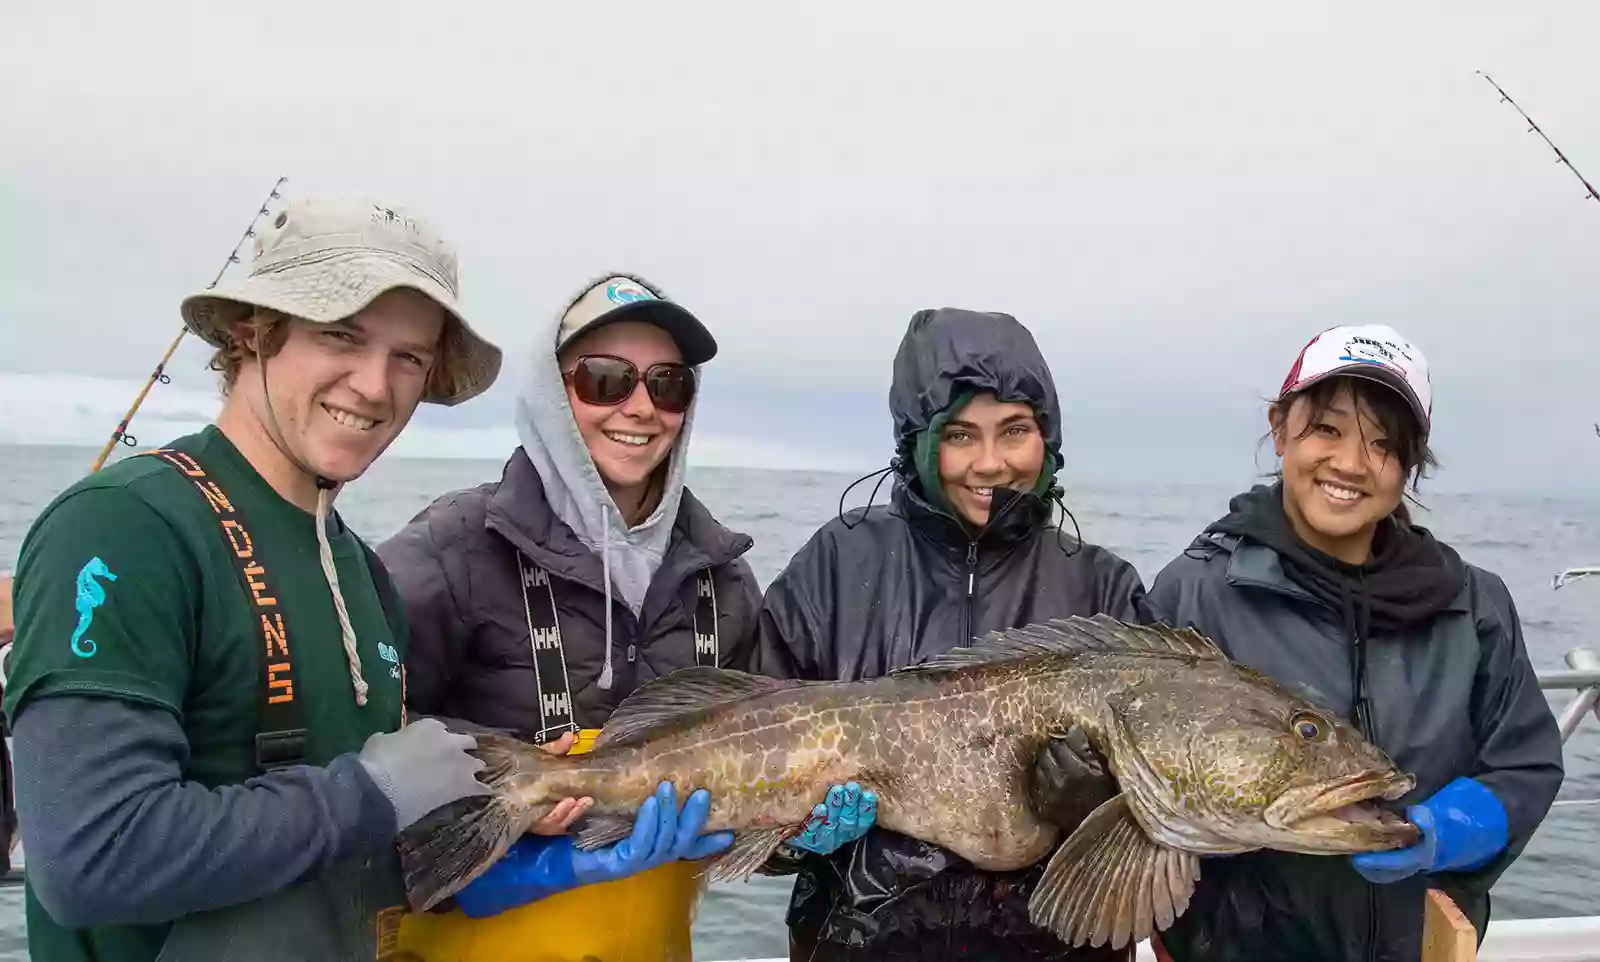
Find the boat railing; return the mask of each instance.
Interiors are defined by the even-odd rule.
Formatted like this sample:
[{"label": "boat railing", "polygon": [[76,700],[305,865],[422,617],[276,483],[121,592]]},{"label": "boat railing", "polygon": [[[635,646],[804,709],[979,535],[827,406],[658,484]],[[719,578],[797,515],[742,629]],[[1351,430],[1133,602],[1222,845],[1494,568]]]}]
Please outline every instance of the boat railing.
[{"label": "boat railing", "polygon": [[1593,715],[1600,720],[1600,655],[1588,648],[1578,647],[1567,652],[1564,659],[1569,667],[1565,670],[1537,672],[1539,687],[1544,690],[1571,690],[1576,692],[1556,717],[1564,743],[1577,730],[1586,716]]}]

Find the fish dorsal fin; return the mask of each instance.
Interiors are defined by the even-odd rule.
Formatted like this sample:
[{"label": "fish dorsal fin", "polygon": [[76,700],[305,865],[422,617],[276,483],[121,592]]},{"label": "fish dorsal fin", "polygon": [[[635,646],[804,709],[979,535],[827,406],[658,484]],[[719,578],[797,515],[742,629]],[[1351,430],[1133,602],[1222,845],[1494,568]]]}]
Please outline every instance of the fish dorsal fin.
[{"label": "fish dorsal fin", "polygon": [[681,669],[646,683],[630,694],[607,720],[595,742],[594,747],[631,745],[644,740],[665,725],[690,714],[751,697],[801,685],[802,682],[782,680],[735,670],[708,666],[694,666]]},{"label": "fish dorsal fin", "polygon": [[1226,660],[1225,655],[1214,643],[1190,628],[1176,629],[1163,624],[1141,625],[1124,623],[1103,613],[1090,617],[1075,616],[987,634],[971,646],[954,648],[925,663],[896,670],[892,673],[953,669],[975,665],[1020,660],[1034,656],[1097,653],[1178,655],[1209,660]]}]

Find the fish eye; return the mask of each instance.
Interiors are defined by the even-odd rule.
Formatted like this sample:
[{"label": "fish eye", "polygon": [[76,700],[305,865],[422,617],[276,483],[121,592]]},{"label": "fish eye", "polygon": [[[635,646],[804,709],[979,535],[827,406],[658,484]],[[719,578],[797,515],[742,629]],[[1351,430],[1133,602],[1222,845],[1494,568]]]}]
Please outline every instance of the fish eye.
[{"label": "fish eye", "polygon": [[1320,741],[1325,737],[1326,725],[1318,716],[1308,712],[1301,711],[1295,713],[1290,719],[1292,729],[1305,741]]}]

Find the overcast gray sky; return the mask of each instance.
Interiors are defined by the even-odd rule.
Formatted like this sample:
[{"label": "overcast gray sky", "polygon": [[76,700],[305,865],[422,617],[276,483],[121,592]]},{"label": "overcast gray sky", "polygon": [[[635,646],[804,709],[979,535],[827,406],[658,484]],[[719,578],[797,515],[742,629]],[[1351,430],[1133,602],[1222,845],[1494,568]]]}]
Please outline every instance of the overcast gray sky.
[{"label": "overcast gray sky", "polygon": [[[1600,209],[1475,71],[1482,68],[1508,89],[1592,179],[1600,178],[1600,3],[973,3],[916,2],[501,4],[384,2],[144,3],[8,0],[0,17],[0,441],[101,441],[178,327],[177,301],[210,281],[261,196],[281,173],[291,194],[345,190],[390,195],[427,213],[461,248],[466,305],[512,360],[492,394],[453,411],[426,411],[397,449],[502,454],[529,323],[601,269],[642,271],[707,319],[723,347],[708,373],[695,454],[701,461],[873,467],[888,457],[887,381],[893,352],[913,310],[944,305],[1014,312],[1042,341],[1067,404],[1068,476],[1237,479],[1252,472],[1262,404],[1308,337],[1337,322],[1391,322],[1423,347],[1434,364],[1441,488],[1592,485],[1600,466],[1598,378]],[[214,411],[214,383],[190,338],[132,432],[148,442]]]}]

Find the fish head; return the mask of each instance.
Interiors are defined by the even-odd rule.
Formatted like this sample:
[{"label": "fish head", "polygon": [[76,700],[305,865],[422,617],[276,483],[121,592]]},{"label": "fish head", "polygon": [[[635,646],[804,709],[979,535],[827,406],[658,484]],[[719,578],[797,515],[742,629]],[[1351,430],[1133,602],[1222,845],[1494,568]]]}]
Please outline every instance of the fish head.
[{"label": "fish head", "polygon": [[1346,720],[1254,671],[1232,663],[1218,662],[1144,682],[1107,699],[1105,724],[1112,768],[1136,818],[1154,839],[1193,852],[1220,854],[1267,848],[1313,854],[1351,853],[1403,847],[1418,839],[1418,829],[1378,804],[1398,799],[1414,788],[1414,777],[1398,770],[1391,760]]}]

